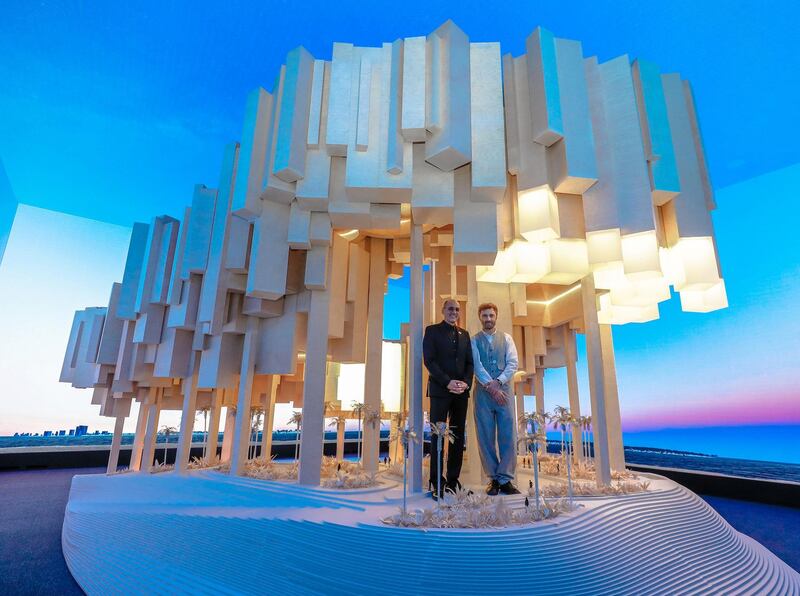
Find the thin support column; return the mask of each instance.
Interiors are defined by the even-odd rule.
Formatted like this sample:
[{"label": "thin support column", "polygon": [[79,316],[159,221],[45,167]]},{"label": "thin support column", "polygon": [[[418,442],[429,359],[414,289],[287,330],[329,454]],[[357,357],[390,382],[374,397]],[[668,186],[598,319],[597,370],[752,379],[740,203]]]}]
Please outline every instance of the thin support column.
[{"label": "thin support column", "polygon": [[[386,243],[384,239],[370,238],[370,266],[367,323],[366,354],[364,388],[364,402],[367,409],[373,412],[381,412],[381,394],[384,290],[386,279]],[[362,464],[367,473],[377,473],[380,435],[380,424],[364,423],[363,431]]]},{"label": "thin support column", "polygon": [[300,441],[298,483],[302,485],[316,486],[320,485],[323,452],[325,396],[327,365],[328,337],[330,300],[329,289],[312,291],[308,316],[308,333],[306,343],[306,355],[304,375],[302,419],[303,430]]},{"label": "thin support column", "polygon": [[[136,429],[131,454],[129,469],[133,471],[139,471],[141,467],[143,449],[145,437],[149,407],[146,401],[142,401],[139,405],[139,410]],[[150,393],[154,400],[155,388],[151,388]]]},{"label": "thin support column", "polygon": [[189,375],[182,380],[183,403],[179,438],[176,451],[175,470],[179,473],[186,473],[188,469],[196,412],[198,367],[199,352],[197,355],[193,354],[192,366]]},{"label": "thin support column", "polygon": [[[476,486],[483,485],[488,479],[485,474],[481,462],[474,415],[475,389],[474,382],[471,390],[472,396],[468,402],[468,408],[465,431],[466,435],[466,465],[461,474],[462,483],[466,486]],[[467,271],[467,300],[461,321],[471,335],[481,330],[476,316],[468,317],[466,312],[472,312],[475,316],[475,310],[479,303],[478,298],[478,291],[475,266],[468,266]],[[455,295],[455,290],[457,273],[455,267],[452,263],[452,249],[450,252],[451,258],[449,262],[451,269],[450,281],[451,279],[450,296]]]},{"label": "thin support column", "polygon": [[226,418],[223,433],[223,441],[221,453],[221,463],[225,463],[230,462],[232,450],[232,446],[234,439],[237,413],[237,409],[229,405],[226,410]]},{"label": "thin support column", "polygon": [[[568,323],[563,326],[563,340],[564,346],[570,411],[573,417],[577,420],[581,417],[577,371],[577,355],[574,331],[570,329]],[[572,427],[571,433],[572,437],[573,457],[576,461],[582,459],[583,455],[582,444],[582,433],[580,424],[577,424]]]},{"label": "thin support column", "polygon": [[[535,408],[537,413],[542,414],[545,412],[544,392],[544,375],[545,369],[539,367],[532,377],[533,392],[535,397]],[[538,451],[539,455],[547,455],[547,440],[539,444]]]},{"label": "thin support column", "polygon": [[157,390],[153,403],[148,404],[147,422],[144,440],[144,445],[142,455],[142,460],[140,470],[142,472],[148,472],[152,469],[155,453],[156,441],[160,411],[159,401],[162,390]]},{"label": "thin support column", "polygon": [[610,468],[615,471],[625,471],[625,462],[623,440],[621,428],[621,420],[616,373],[612,331],[611,325],[600,325],[600,333],[606,400],[606,417],[609,447]]},{"label": "thin support column", "polygon": [[423,429],[422,376],[423,302],[424,298],[422,280],[423,242],[421,224],[414,223],[412,218],[411,229],[410,249],[411,255],[409,347],[409,428],[416,434],[418,441],[409,444],[410,488],[412,492],[422,492],[422,467],[423,451],[422,447]]},{"label": "thin support column", "polygon": [[597,304],[593,276],[588,275],[581,281],[581,293],[586,343],[592,413],[592,423],[594,430],[594,458],[596,482],[599,487],[610,485],[611,480],[611,472],[609,458],[609,449],[606,413],[606,395],[600,334],[597,312]]},{"label": "thin support column", "polygon": [[271,375],[269,383],[265,407],[264,429],[262,437],[261,452],[261,459],[267,461],[271,460],[272,454],[272,446],[276,398],[280,377],[279,375]]},{"label": "thin support column", "polygon": [[125,420],[125,416],[117,416],[116,418],[114,431],[107,467],[107,474],[111,474],[116,473],[118,465],[119,455],[124,424]]},{"label": "thin support column", "polygon": [[259,326],[259,320],[255,317],[248,317],[243,348],[239,385],[237,395],[237,409],[234,434],[232,443],[230,472],[231,476],[240,475],[244,472],[244,466],[246,462],[251,435],[251,402]]},{"label": "thin support column", "polygon": [[[524,408],[525,382],[513,382],[512,380],[515,392],[515,427],[518,431],[523,432],[520,423],[524,416]],[[522,444],[518,442],[517,449],[517,453],[521,454],[526,451]]]},{"label": "thin support column", "polygon": [[207,436],[205,454],[207,461],[216,461],[217,455],[219,427],[222,405],[222,389],[213,389],[211,393],[211,404],[209,421],[209,425],[207,431]]}]

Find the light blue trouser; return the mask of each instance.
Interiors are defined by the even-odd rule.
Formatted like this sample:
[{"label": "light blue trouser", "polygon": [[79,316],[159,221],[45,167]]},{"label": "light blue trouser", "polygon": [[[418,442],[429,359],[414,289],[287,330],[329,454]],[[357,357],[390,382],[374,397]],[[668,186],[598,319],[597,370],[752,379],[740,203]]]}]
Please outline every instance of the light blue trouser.
[{"label": "light blue trouser", "polygon": [[[485,473],[502,485],[514,479],[516,464],[516,440],[514,402],[514,397],[507,383],[502,388],[508,397],[507,402],[504,406],[498,405],[485,390],[476,384],[474,413],[481,460]],[[499,459],[497,454],[499,448]]]}]

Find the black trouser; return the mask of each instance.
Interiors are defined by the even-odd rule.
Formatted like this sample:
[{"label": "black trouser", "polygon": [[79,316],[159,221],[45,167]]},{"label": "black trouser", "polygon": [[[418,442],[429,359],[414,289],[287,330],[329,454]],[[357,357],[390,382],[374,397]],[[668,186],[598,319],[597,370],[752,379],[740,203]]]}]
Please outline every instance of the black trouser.
[{"label": "black trouser", "polygon": [[[468,406],[468,393],[459,395],[451,394],[447,396],[430,396],[430,410],[429,415],[432,426],[438,422],[447,422],[455,436],[455,440],[449,447],[446,465],[446,482],[453,484],[458,480],[462,465],[465,442],[465,425]],[[437,482],[437,464],[439,456],[437,435],[431,434],[430,452],[431,456],[430,462],[430,480],[435,489]],[[445,472],[445,465],[441,471]]]}]

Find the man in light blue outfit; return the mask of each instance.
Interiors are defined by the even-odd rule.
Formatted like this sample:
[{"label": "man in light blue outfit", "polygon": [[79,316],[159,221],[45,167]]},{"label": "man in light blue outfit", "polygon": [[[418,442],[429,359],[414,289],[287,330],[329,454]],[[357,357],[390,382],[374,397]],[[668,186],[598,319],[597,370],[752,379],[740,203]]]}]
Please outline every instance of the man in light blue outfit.
[{"label": "man in light blue outfit", "polygon": [[497,332],[496,326],[498,307],[490,302],[479,305],[478,313],[483,329],[471,338],[475,376],[476,378],[474,411],[480,455],[484,471],[491,479],[486,491],[488,495],[507,494],[520,494],[512,482],[515,474],[516,458],[515,408],[510,384],[518,367],[518,355],[512,336],[503,332]]}]

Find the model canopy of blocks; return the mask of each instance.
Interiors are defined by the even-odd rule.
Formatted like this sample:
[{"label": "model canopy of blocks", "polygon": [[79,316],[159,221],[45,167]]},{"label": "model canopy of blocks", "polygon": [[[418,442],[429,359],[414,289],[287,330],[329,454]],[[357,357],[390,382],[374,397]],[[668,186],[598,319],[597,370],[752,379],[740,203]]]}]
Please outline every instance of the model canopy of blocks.
[{"label": "model canopy of blocks", "polygon": [[[678,291],[684,311],[706,312],[727,306],[710,213],[715,206],[691,89],[679,75],[662,73],[655,64],[622,56],[604,63],[584,55],[580,42],[558,38],[540,27],[528,37],[522,56],[502,55],[499,43],[474,43],[450,20],[428,36],[404,38],[375,48],[334,43],[331,60],[317,59],[302,47],[290,51],[270,91],[258,87],[247,98],[241,139],[227,146],[216,189],[198,185],[181,221],[165,215],[134,226],[122,281],[113,285],[108,305],[76,312],[60,380],[94,389],[93,402],[118,423],[109,469],[115,469],[122,424],[134,400],[141,402],[131,468],[147,470],[152,459],[159,412],[165,408],[183,411],[176,469],[186,471],[196,409],[210,407],[212,430],[219,427],[222,407],[228,408],[222,452],[234,475],[242,472],[250,440],[250,410],[258,406],[268,412],[262,448],[269,450],[275,402],[303,407],[299,482],[318,485],[326,417],[350,400],[336,394],[335,378],[342,363],[366,363],[364,402],[374,411],[381,412],[382,339],[386,282],[411,267],[411,319],[402,339],[407,372],[400,376],[409,425],[422,434],[423,408],[422,326],[437,321],[441,300],[451,296],[462,302],[463,326],[478,331],[477,304],[489,300],[500,306],[499,328],[513,334],[521,357],[515,383],[518,412],[524,395],[536,395],[537,409],[543,409],[543,375],[547,368],[566,367],[572,413],[579,414],[575,333],[586,334],[598,481],[607,483],[611,469],[624,468],[611,325],[658,319],[658,304]],[[364,467],[377,468],[379,432],[365,429]],[[411,449],[411,489],[421,489],[420,446]],[[216,432],[209,439],[216,454]]]}]

